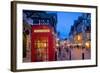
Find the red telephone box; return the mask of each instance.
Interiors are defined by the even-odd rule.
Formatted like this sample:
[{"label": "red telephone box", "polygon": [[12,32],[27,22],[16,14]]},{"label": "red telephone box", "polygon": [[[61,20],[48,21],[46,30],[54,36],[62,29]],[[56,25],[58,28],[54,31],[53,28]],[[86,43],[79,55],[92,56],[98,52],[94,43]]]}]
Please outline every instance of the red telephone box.
[{"label": "red telephone box", "polygon": [[31,42],[31,47],[32,45],[31,49],[32,47],[31,52],[31,60],[32,62],[47,61],[54,61],[55,59],[55,38],[53,34],[53,30],[52,27],[51,27],[47,25],[32,25],[32,29]]}]

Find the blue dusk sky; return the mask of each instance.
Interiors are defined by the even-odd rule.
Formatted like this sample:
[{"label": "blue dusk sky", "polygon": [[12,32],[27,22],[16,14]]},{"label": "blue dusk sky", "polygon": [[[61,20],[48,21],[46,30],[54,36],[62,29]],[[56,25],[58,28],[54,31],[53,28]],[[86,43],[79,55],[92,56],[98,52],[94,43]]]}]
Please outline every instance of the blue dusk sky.
[{"label": "blue dusk sky", "polygon": [[75,23],[73,22],[78,19],[78,17],[82,15],[82,13],[76,12],[57,12],[57,19],[58,17],[57,27],[56,29],[59,33],[60,31],[60,37],[61,39],[68,38],[68,37],[70,30],[71,26]]}]

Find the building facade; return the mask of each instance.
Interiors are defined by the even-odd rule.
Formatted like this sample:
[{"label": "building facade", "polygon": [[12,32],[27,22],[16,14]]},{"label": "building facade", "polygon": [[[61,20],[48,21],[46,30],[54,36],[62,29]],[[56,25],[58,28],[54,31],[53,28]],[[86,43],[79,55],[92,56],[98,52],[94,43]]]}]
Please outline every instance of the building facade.
[{"label": "building facade", "polygon": [[30,62],[31,58],[31,27],[32,26],[28,25],[28,23],[24,21],[23,24],[23,62]]},{"label": "building facade", "polygon": [[91,14],[87,13],[83,13],[82,16],[81,16],[76,20],[75,20],[73,25],[71,27],[69,35],[69,38],[72,44],[81,45],[85,47],[90,48],[91,40]]}]

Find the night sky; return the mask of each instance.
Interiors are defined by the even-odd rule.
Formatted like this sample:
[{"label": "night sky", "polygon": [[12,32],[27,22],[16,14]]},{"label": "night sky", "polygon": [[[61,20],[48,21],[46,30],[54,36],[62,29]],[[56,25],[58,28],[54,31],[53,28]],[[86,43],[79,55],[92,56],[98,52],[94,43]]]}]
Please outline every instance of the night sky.
[{"label": "night sky", "polygon": [[[71,25],[75,24],[74,23],[74,20],[77,20],[80,15],[81,17],[82,13],[76,12],[46,12],[49,13],[57,13],[57,29],[56,27],[57,32],[61,33],[60,34],[59,38],[62,39],[68,38],[68,35],[70,31]],[[32,19],[29,18],[27,19],[25,14],[23,14],[24,19],[29,23],[27,24],[31,24],[32,26]]]}]

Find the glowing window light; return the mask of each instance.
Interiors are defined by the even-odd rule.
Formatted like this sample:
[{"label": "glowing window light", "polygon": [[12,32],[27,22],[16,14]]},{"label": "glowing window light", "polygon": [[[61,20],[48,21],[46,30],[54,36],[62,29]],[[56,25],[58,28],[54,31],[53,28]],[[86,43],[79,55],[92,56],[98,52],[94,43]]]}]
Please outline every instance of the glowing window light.
[{"label": "glowing window light", "polygon": [[79,34],[77,37],[77,40],[81,41],[79,40],[81,40],[81,36]]},{"label": "glowing window light", "polygon": [[85,44],[86,48],[90,48],[90,42],[86,42]]}]

